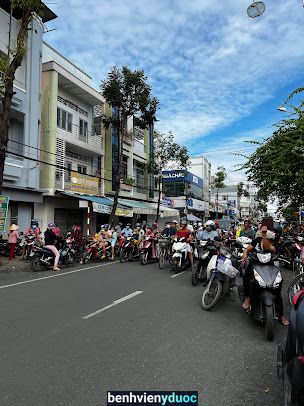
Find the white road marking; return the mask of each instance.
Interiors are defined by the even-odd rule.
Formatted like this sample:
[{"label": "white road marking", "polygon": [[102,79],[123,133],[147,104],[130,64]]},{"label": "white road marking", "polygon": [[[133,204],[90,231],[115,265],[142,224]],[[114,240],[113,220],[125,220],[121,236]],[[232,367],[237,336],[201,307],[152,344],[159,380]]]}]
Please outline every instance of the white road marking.
[{"label": "white road marking", "polygon": [[86,319],[86,320],[94,316],[111,308],[119,304],[136,296],[143,293],[143,291],[136,291],[126,296],[116,300],[111,304],[104,307],[86,316],[83,316],[82,319]]},{"label": "white road marking", "polygon": [[185,271],[187,270],[180,272],[171,276],[171,278],[175,278],[175,277],[179,276],[184,273],[188,271]]},{"label": "white road marking", "polygon": [[56,274],[44,277],[33,279],[12,284],[11,284],[0,286],[0,289],[2,289],[16,286],[24,284],[31,283],[47,279],[64,276],[67,275],[84,271],[95,268],[102,267],[114,264],[119,263],[119,261],[114,261],[116,262],[113,262],[102,264],[92,266],[75,270],[62,273],[56,273]]}]

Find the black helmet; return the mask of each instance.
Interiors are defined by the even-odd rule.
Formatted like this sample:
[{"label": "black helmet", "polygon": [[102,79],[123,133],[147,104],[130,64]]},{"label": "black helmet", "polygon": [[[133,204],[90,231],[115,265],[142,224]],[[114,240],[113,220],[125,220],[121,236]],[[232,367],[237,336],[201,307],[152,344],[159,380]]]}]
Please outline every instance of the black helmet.
[{"label": "black helmet", "polygon": [[38,226],[39,224],[38,220],[36,219],[32,219],[31,222],[32,227],[33,225]]}]

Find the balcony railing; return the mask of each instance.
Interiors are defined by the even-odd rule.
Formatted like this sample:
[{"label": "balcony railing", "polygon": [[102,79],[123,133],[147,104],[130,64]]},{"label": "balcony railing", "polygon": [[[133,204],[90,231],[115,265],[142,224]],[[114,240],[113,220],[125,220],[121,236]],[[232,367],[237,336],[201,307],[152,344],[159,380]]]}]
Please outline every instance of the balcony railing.
[{"label": "balcony railing", "polygon": [[84,148],[88,148],[92,149],[97,152],[101,152],[104,147],[104,139],[103,135],[99,135],[94,132],[87,129],[68,122],[66,122],[64,126],[57,126],[57,134],[62,137],[66,141],[80,146]]}]

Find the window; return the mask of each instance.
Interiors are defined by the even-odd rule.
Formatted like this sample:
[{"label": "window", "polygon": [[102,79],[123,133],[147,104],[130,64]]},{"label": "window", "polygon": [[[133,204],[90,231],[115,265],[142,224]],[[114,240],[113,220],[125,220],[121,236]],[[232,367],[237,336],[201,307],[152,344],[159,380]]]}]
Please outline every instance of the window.
[{"label": "window", "polygon": [[145,169],[144,164],[136,161],[134,161],[135,173],[136,192],[141,193],[145,193],[145,187],[144,189],[145,183]]},{"label": "window", "polygon": [[122,165],[122,179],[125,180],[128,176],[128,158],[127,156],[123,156]]},{"label": "window", "polygon": [[66,165],[66,179],[69,183],[71,179],[72,164],[71,162],[67,162]]},{"label": "window", "polygon": [[67,132],[72,132],[72,127],[73,117],[71,113],[69,113],[61,108],[59,107],[57,107],[57,127],[69,131]]},{"label": "window", "polygon": [[8,144],[8,151],[22,155],[24,152],[24,126],[23,122],[18,120],[14,118],[11,118],[10,123],[9,132],[8,139],[9,137]]},{"label": "window", "polygon": [[87,167],[82,165],[78,165],[78,173],[83,174],[85,174],[86,176],[87,172]]},{"label": "window", "polygon": [[12,201],[10,202],[11,212],[11,224],[15,224],[18,225],[18,202]]},{"label": "window", "polygon": [[82,119],[80,119],[79,122],[79,138],[86,141],[87,140],[88,132],[88,122]]}]

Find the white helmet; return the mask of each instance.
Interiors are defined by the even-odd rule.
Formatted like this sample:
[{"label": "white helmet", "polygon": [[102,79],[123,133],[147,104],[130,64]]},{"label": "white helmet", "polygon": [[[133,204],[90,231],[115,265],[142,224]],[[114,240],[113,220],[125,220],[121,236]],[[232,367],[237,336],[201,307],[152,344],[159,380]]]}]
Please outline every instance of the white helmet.
[{"label": "white helmet", "polygon": [[215,224],[212,220],[208,220],[205,224],[205,227],[210,226],[213,228],[215,228]]}]

